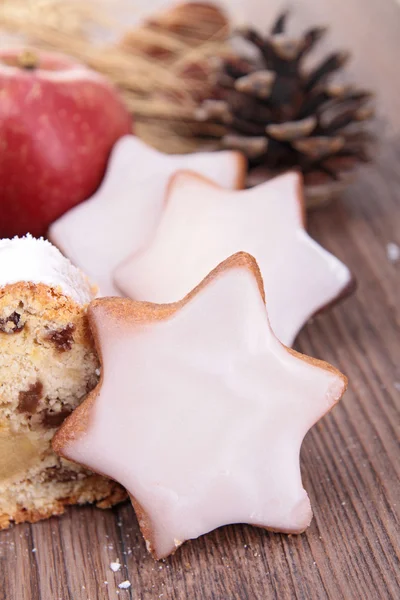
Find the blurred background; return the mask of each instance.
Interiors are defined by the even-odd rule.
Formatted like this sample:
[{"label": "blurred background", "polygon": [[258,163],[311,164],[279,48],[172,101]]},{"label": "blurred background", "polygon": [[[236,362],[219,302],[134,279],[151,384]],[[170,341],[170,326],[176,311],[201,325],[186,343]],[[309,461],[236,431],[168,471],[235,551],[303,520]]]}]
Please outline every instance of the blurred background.
[{"label": "blurred background", "polygon": [[[295,34],[315,24],[329,26],[329,31],[317,48],[320,53],[332,48],[346,48],[352,52],[352,58],[346,69],[347,76],[351,78],[355,77],[360,85],[366,85],[379,93],[378,114],[390,115],[393,133],[400,131],[400,78],[398,64],[400,29],[400,0],[293,0],[289,2],[278,0],[220,0],[214,3],[224,8],[228,13],[232,24],[253,24],[261,31],[267,27],[280,11],[289,9],[291,13],[290,31]],[[97,5],[99,9],[97,17],[101,21],[100,15],[108,14],[112,18],[113,26],[102,28],[102,36],[112,35],[110,30],[117,31],[117,22],[123,23],[124,30],[130,25],[137,24],[160,9],[164,9],[177,3],[166,0],[93,0],[89,2],[77,0],[60,0],[59,4],[63,6],[63,15],[68,4],[70,12],[80,11],[87,14]],[[38,7],[44,20],[50,19],[51,7],[57,4],[56,0],[3,0],[0,3],[0,12],[6,7],[15,11],[24,8]],[[9,44],[9,37],[5,31],[11,27],[0,28],[0,45]],[[27,18],[20,19],[26,23],[20,27],[21,31],[26,29]],[[14,30],[19,28],[15,25]]]}]

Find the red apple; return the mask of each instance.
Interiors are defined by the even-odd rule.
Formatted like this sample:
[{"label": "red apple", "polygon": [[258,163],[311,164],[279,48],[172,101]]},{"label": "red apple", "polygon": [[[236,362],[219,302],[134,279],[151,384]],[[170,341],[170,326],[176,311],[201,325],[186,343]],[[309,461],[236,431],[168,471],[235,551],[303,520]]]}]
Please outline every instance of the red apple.
[{"label": "red apple", "polygon": [[101,75],[63,55],[14,49],[0,51],[0,238],[29,233],[38,236],[44,234],[51,223],[69,209],[92,195],[101,182],[111,149],[118,138],[132,131],[132,119],[112,85]]}]

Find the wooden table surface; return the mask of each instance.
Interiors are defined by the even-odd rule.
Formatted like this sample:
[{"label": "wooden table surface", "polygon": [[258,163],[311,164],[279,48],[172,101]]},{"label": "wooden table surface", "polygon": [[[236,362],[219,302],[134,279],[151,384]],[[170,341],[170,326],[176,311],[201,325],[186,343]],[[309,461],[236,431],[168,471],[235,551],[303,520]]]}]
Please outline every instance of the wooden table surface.
[{"label": "wooden table surface", "polygon": [[[399,527],[400,489],[399,485],[400,317],[400,262],[392,264],[386,255],[386,243],[400,241],[400,6],[396,0],[304,0],[297,3],[294,15],[301,25],[329,22],[332,28],[327,45],[348,46],[356,55],[349,73],[361,84],[375,88],[383,141],[374,165],[364,169],[356,183],[346,192],[340,202],[310,215],[309,230],[318,241],[348,264],[359,280],[356,294],[329,312],[314,319],[298,337],[298,349],[331,362],[347,374],[351,384],[342,402],[307,435],[301,453],[304,482],[314,508],[314,519],[307,533],[299,536],[277,535],[246,526],[228,526],[183,546],[172,558],[157,564],[147,553],[131,506],[127,503],[107,512],[89,507],[72,508],[63,516],[33,525],[24,524],[0,533],[0,600],[154,600],[241,600],[332,599],[359,600],[400,598]],[[251,0],[248,5],[255,15],[259,13],[266,22],[280,3]],[[122,569],[114,574],[108,565],[119,558]],[[128,590],[119,590],[118,583],[128,579],[133,586]]]}]

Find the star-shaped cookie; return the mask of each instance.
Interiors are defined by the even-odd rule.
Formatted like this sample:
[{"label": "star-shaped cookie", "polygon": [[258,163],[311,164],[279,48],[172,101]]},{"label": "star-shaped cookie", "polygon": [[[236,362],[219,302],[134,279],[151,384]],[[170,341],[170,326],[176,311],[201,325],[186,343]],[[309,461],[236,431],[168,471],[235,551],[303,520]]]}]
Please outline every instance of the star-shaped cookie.
[{"label": "star-shaped cookie", "polygon": [[153,232],[160,215],[166,192],[168,180],[173,173],[181,169],[190,169],[211,179],[221,186],[234,189],[242,187],[244,183],[245,165],[244,157],[240,153],[233,151],[224,151],[216,153],[197,153],[189,155],[166,155],[152,148],[135,136],[129,135],[120,139],[114,147],[103,183],[94,195],[87,201],[75,207],[55,222],[49,230],[49,238],[74,264],[82,269],[99,287],[99,295],[121,295],[119,290],[114,286],[112,275],[113,269],[132,253],[139,249]]},{"label": "star-shaped cookie", "polygon": [[102,373],[99,385],[67,420],[54,438],[54,449],[63,456],[111,477],[124,485],[130,493],[148,547],[156,558],[165,557],[184,541],[196,537],[225,524],[247,523],[281,532],[301,532],[309,525],[312,515],[309,499],[302,485],[299,462],[300,445],[309,428],[334,406],[345,391],[347,379],[327,363],[303,356],[283,346],[273,334],[268,321],[261,278],[256,262],[248,254],[238,253],[219,266],[181,302],[168,305],[159,305],[118,298],[96,299],[89,308],[89,320],[101,359]]},{"label": "star-shaped cookie", "polygon": [[350,287],[353,278],[347,267],[313,240],[305,230],[301,178],[296,172],[290,172],[249,190],[237,191],[224,190],[194,173],[182,172],[172,178],[162,218],[154,236],[144,248],[126,260],[116,269],[114,280],[119,288],[132,299],[163,303],[176,301],[183,297],[201,281],[218,264],[234,253],[244,250],[255,257],[261,270],[268,299],[268,312],[274,332],[284,344],[291,345],[300,329],[313,314],[340,296]]}]

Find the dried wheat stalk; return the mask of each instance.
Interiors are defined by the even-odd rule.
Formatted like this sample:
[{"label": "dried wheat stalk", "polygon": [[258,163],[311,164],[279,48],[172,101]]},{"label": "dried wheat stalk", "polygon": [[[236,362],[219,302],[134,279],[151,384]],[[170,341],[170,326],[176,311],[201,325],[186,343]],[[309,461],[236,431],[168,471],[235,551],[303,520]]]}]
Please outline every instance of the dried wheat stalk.
[{"label": "dried wheat stalk", "polygon": [[117,42],[105,44],[95,40],[101,38],[101,31],[118,33],[118,24],[112,20],[106,3],[71,0],[0,0],[0,30],[21,36],[29,44],[41,49],[63,52],[78,59],[111,79],[119,88],[126,104],[135,117],[137,132],[152,143],[165,151],[184,151],[188,145],[188,140],[180,140],[174,131],[173,122],[185,122],[184,126],[190,128],[193,121],[194,110],[207,91],[213,69],[212,57],[225,55],[226,51],[225,43],[229,32],[228,21],[221,11],[212,5],[203,3],[181,4],[163,13],[159,13],[134,29],[124,32]]}]

